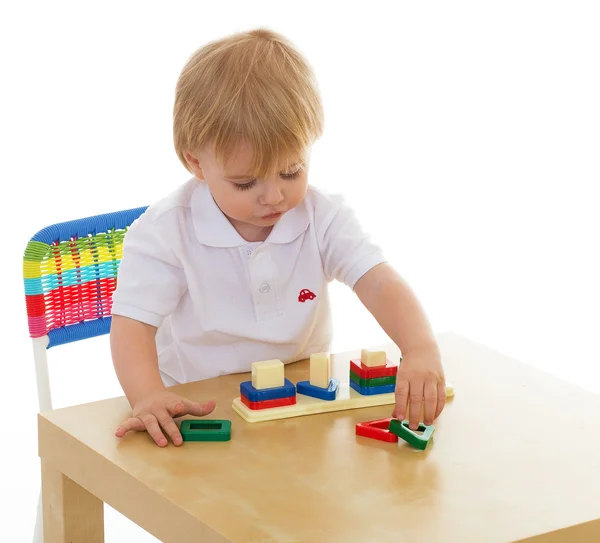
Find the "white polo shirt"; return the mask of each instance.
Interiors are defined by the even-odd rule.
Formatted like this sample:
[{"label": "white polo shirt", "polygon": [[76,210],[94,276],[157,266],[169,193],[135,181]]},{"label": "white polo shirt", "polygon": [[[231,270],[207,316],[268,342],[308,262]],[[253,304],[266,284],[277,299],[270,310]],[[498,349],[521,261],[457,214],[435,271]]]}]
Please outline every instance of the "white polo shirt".
[{"label": "white polo shirt", "polygon": [[242,238],[216,204],[206,183],[193,178],[167,197],[151,207],[132,224],[125,238],[116,291],[113,296],[112,314],[132,318],[159,328],[156,338],[161,375],[166,385],[205,379],[224,374],[250,371],[252,361],[278,358],[285,363],[307,358],[313,353],[330,350],[332,335],[328,283],[335,279],[352,288],[367,271],[385,260],[380,248],[369,240],[352,211],[339,196],[330,196],[310,186],[303,202],[283,215],[264,242],[247,242]]}]

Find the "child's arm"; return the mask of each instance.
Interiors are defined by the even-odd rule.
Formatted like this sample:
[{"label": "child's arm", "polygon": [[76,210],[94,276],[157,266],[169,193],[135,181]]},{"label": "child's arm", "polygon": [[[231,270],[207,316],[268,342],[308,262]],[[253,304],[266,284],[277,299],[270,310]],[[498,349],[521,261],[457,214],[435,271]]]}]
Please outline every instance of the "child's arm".
[{"label": "child's arm", "polygon": [[430,325],[420,304],[408,285],[390,265],[384,263],[374,267],[357,282],[354,289],[360,300],[373,315],[382,328],[401,350],[403,358],[397,375],[396,392],[396,404],[393,416],[401,420],[405,418],[408,404],[410,405],[409,422],[412,429],[417,429],[422,406],[424,402],[424,423],[429,425],[437,418],[444,408],[446,395],[444,374],[439,349]]},{"label": "child's arm", "polygon": [[159,446],[167,446],[167,441],[162,430],[168,434],[175,445],[181,445],[182,439],[179,430],[173,419],[187,414],[202,416],[206,415],[214,409],[214,401],[203,404],[191,401],[167,390],[162,381],[158,367],[158,358],[155,340],[157,328],[138,321],[113,314],[110,334],[112,357],[117,376],[133,410],[133,416],[122,423],[116,433],[117,437],[122,437],[130,430],[147,431]]},{"label": "child's arm", "polygon": [[137,402],[151,394],[165,389],[158,368],[158,358],[156,349],[155,336],[158,328],[123,316],[113,315],[110,338],[114,366],[120,383],[129,401],[130,405],[134,406]]}]

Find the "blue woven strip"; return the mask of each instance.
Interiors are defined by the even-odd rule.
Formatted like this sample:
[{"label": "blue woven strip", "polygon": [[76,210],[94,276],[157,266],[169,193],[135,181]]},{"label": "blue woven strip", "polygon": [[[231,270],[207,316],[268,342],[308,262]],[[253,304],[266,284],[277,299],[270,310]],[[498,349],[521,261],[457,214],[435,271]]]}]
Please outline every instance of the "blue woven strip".
[{"label": "blue woven strip", "polygon": [[41,278],[28,278],[24,279],[25,295],[32,295],[43,294],[60,286],[67,287],[85,283],[94,280],[116,277],[116,272],[120,264],[120,260],[116,260],[63,271],[59,274],[52,274],[46,275]]},{"label": "blue woven strip", "polygon": [[106,334],[110,332],[112,317],[107,317],[96,320],[88,321],[60,328],[54,329],[48,332],[49,340],[48,349],[52,347],[76,341]]},{"label": "blue woven strip", "polygon": [[66,241],[108,231],[112,229],[122,229],[127,227],[147,209],[147,206],[137,208],[109,213],[76,220],[68,221],[49,226],[41,230],[32,237],[32,241],[37,241],[45,243],[49,245],[58,241]]}]

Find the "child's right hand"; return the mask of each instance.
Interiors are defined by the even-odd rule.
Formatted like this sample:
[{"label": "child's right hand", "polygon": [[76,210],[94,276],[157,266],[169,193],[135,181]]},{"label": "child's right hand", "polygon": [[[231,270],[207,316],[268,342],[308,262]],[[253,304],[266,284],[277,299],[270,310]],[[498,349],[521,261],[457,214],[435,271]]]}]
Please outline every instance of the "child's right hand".
[{"label": "child's right hand", "polygon": [[147,431],[159,447],[165,447],[167,443],[166,434],[170,437],[174,445],[179,446],[183,441],[178,427],[173,419],[185,415],[204,416],[212,412],[215,407],[215,401],[210,401],[203,404],[191,401],[167,390],[161,390],[140,401],[134,406],[132,417],[125,420],[118,429],[115,435],[121,439],[128,431]]}]

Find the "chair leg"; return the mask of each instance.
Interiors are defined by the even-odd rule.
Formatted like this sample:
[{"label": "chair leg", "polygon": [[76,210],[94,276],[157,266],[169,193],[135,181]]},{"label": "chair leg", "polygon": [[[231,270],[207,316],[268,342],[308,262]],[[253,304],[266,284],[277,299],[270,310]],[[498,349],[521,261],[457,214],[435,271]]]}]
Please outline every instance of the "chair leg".
[{"label": "chair leg", "polygon": [[32,340],[34,355],[35,370],[36,374],[38,396],[39,408],[40,412],[50,411],[52,407],[50,386],[46,352],[49,341],[48,335]]},{"label": "chair leg", "polygon": [[[40,338],[36,338],[32,340],[33,345],[35,369],[36,375],[38,396],[39,408],[40,412],[52,410],[52,406],[50,388],[46,351],[49,340],[48,335]],[[33,537],[33,543],[44,543],[43,526],[42,492],[40,488],[37,508],[36,519]]]},{"label": "chair leg", "polygon": [[36,520],[33,538],[33,543],[44,543],[43,528],[42,500],[42,495],[40,490],[37,509]]}]

